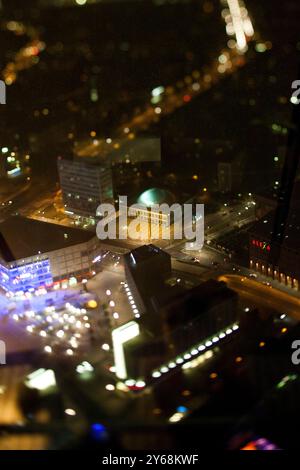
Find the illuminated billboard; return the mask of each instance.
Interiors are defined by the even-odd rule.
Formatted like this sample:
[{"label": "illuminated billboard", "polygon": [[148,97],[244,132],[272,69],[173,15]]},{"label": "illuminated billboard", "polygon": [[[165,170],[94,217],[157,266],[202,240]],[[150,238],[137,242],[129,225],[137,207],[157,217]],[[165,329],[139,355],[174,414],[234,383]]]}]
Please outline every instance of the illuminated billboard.
[{"label": "illuminated billboard", "polygon": [[270,252],[271,251],[271,247],[270,244],[264,241],[260,241],[255,239],[253,239],[251,243],[252,243],[252,245],[259,248],[264,251]]}]

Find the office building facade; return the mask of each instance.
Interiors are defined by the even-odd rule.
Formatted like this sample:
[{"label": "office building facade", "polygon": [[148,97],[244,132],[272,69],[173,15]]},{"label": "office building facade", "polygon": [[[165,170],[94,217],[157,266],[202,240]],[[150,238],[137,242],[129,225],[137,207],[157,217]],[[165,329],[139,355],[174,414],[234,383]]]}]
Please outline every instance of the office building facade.
[{"label": "office building facade", "polygon": [[65,211],[69,215],[79,216],[87,218],[95,218],[98,206],[103,203],[114,203],[113,192],[112,172],[110,168],[96,163],[93,163],[78,159],[70,160],[58,158],[58,168],[60,183]]}]

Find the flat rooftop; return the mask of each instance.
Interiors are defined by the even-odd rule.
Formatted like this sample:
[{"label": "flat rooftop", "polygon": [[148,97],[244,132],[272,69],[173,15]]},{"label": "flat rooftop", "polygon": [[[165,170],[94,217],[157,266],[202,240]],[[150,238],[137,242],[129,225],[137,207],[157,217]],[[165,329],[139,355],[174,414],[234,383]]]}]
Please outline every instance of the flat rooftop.
[{"label": "flat rooftop", "polygon": [[96,235],[94,233],[75,228],[71,228],[60,225],[38,221],[39,220],[30,219],[19,216],[14,216],[9,218],[0,224],[0,256],[4,261],[9,262],[64,248],[89,241]]},{"label": "flat rooftop", "polygon": [[147,244],[149,245],[144,245],[139,247],[132,250],[128,253],[125,254],[125,258],[129,260],[131,265],[134,264],[134,265],[144,261],[162,254],[166,255],[168,254],[158,247],[152,244]]}]

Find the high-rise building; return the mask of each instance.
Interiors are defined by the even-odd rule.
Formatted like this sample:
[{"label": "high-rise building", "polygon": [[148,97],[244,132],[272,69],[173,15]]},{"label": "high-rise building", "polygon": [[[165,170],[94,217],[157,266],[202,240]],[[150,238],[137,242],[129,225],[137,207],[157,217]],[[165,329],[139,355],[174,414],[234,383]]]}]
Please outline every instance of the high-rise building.
[{"label": "high-rise building", "polygon": [[300,144],[300,113],[299,106],[295,105],[292,116],[293,124],[290,129],[285,159],[282,171],[281,183],[279,189],[276,209],[259,221],[253,229],[250,235],[250,267],[259,271],[266,275],[295,289],[299,290],[300,286],[300,257],[299,242],[300,220],[299,214],[300,208],[300,188],[298,177],[300,168],[299,164]]},{"label": "high-rise building", "polygon": [[96,161],[91,160],[87,161],[76,159],[70,160],[58,158],[58,169],[65,210],[68,214],[86,217],[96,217],[97,207],[103,203],[113,203],[113,186],[111,169],[103,165]]}]

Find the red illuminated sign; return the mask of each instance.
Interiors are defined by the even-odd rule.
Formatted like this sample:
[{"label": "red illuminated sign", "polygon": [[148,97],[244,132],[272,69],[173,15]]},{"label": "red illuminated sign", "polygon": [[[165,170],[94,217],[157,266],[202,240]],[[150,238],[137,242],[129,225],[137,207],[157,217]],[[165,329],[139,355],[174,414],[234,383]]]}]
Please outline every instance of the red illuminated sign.
[{"label": "red illuminated sign", "polygon": [[268,251],[268,253],[271,249],[270,245],[266,242],[261,241],[254,239],[252,241],[252,245],[253,245],[259,248],[264,251]]}]

